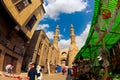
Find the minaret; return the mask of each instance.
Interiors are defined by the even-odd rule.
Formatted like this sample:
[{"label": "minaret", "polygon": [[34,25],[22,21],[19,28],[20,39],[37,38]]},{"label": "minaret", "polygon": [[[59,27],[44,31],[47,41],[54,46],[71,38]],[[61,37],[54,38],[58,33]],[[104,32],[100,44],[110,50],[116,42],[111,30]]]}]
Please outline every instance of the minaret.
[{"label": "minaret", "polygon": [[68,66],[71,67],[76,55],[78,52],[78,45],[77,47],[75,39],[74,28],[72,24],[70,26],[70,32],[71,42],[68,53]]},{"label": "minaret", "polygon": [[56,48],[58,48],[58,44],[59,34],[59,25],[57,25],[56,28],[54,36],[54,43],[53,43]]},{"label": "minaret", "polygon": [[57,25],[56,28],[54,35],[54,43],[53,44],[55,48],[56,48],[58,53],[57,64],[60,64],[60,50],[58,46],[59,34],[59,25]]},{"label": "minaret", "polygon": [[72,24],[70,25],[70,29],[71,35],[70,33],[71,41],[71,45],[76,44],[75,39],[74,28]]}]

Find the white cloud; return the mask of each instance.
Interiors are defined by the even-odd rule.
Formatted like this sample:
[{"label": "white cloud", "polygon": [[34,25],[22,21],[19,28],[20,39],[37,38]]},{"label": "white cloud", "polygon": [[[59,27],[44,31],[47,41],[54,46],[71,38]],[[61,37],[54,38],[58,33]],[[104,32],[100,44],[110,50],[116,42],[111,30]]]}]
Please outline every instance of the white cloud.
[{"label": "white cloud", "polygon": [[63,50],[65,50],[69,48],[70,44],[70,39],[66,40],[65,39],[61,39],[58,43],[59,48]]},{"label": "white cloud", "polygon": [[40,29],[44,30],[49,39],[53,39],[54,33],[53,31],[48,31],[49,26],[50,28],[49,24],[39,24],[36,29],[36,30],[40,30]]},{"label": "white cloud", "polygon": [[43,25],[39,24],[38,25],[36,29],[36,30],[40,30],[41,29],[45,30],[49,28],[49,24],[41,24]]},{"label": "white cloud", "polygon": [[[36,29],[36,30],[40,30],[40,29],[44,30],[49,39],[53,39],[54,35],[54,31],[48,31],[49,26],[50,28],[49,24],[39,24]],[[59,34],[59,38],[63,37],[63,35],[61,34]]]},{"label": "white cloud", "polygon": [[60,40],[63,36],[62,34],[59,34],[59,35]]},{"label": "white cloud", "polygon": [[92,12],[92,10],[87,10],[86,13],[88,13]]},{"label": "white cloud", "polygon": [[49,39],[53,39],[54,36],[54,32],[53,31],[49,31],[45,34],[47,35]]},{"label": "white cloud", "polygon": [[64,32],[66,32],[66,29],[64,27]]},{"label": "white cloud", "polygon": [[[76,37],[76,43],[79,48],[80,49],[84,44],[87,38],[89,32],[90,26],[91,25],[90,22],[86,25],[86,28],[83,32],[83,33],[77,36]],[[67,40],[63,39],[59,41],[59,48],[63,50],[68,49],[70,45],[70,39]]]},{"label": "white cloud", "polygon": [[[54,36],[54,31],[50,31],[46,32],[46,34],[47,35],[49,39],[53,40]],[[59,34],[59,38],[60,38],[64,35]]]},{"label": "white cloud", "polygon": [[89,30],[91,25],[90,22],[86,25],[86,28],[83,32],[83,33],[78,36],[76,36],[76,42],[79,48],[80,49],[84,44],[88,36]]},{"label": "white cloud", "polygon": [[85,10],[88,5],[87,1],[85,0],[47,0],[47,3],[45,3],[46,16],[52,19],[57,20],[60,13],[64,13],[69,14],[76,12],[80,12],[84,10]]},{"label": "white cloud", "polygon": [[[85,30],[82,32],[82,34],[76,36],[76,44],[78,45],[79,49],[83,46],[87,38],[90,27],[91,23],[90,25],[90,21],[86,26]],[[47,35],[49,39],[53,39],[54,35],[54,31],[48,31],[46,30],[50,27],[49,26],[48,24],[43,24],[38,26],[40,30],[41,29],[45,30],[46,34]],[[70,37],[68,40],[62,39],[58,42],[58,45],[60,49],[64,50],[69,48],[70,44]],[[59,34],[59,38],[60,38],[64,35],[61,34]]]}]

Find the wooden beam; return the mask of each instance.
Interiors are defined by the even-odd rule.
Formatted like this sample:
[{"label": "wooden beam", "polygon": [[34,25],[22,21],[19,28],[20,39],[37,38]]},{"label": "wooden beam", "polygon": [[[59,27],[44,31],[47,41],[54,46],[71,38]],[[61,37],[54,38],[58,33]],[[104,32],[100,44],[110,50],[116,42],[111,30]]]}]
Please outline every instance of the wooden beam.
[{"label": "wooden beam", "polygon": [[[111,31],[108,33],[111,33],[120,35],[120,33],[119,32],[115,32]],[[105,32],[105,30],[100,30],[101,32]]]},{"label": "wooden beam", "polygon": [[102,41],[102,40],[105,36],[107,32],[106,30],[98,40],[96,43],[97,46],[99,42]]},{"label": "wooden beam", "polygon": [[[107,33],[107,31],[101,30],[101,32],[104,32],[101,37],[100,37],[96,43],[97,46],[99,42],[102,41],[102,40],[105,36]],[[109,33],[118,34],[120,35],[120,33],[118,32],[111,32],[113,31],[109,32]]]}]

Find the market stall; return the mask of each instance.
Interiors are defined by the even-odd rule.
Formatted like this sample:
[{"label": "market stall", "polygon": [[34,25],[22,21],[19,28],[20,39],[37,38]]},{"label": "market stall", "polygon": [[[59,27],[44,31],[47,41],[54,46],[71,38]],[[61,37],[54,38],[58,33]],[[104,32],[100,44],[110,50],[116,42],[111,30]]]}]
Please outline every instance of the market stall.
[{"label": "market stall", "polygon": [[[76,56],[75,58],[78,59],[80,58],[80,55],[82,55],[84,59],[90,59],[90,63],[93,68],[93,65],[96,60],[95,59],[96,57],[94,56],[96,53],[97,58],[99,56],[101,56],[102,60],[102,62],[100,62],[100,66],[102,66],[103,67],[98,70],[99,72],[101,69],[101,73],[105,74],[101,77],[102,80],[106,80],[108,78],[115,78],[115,75],[120,79],[118,74],[112,75],[114,74],[113,73],[110,69],[114,67],[110,65],[114,64],[111,62],[114,60],[110,60],[115,56],[111,55],[112,54],[115,52],[110,50],[119,42],[120,38],[120,0],[95,0],[94,14],[90,30],[86,41],[84,45],[80,50]],[[117,62],[117,65],[115,65],[115,67],[117,66],[118,68],[119,70],[120,68],[120,67]],[[91,75],[95,77],[95,80],[97,80],[96,75]],[[115,60],[116,63],[118,59],[117,57],[117,60]],[[92,70],[91,72],[93,72]],[[110,74],[111,72],[111,76]]]}]

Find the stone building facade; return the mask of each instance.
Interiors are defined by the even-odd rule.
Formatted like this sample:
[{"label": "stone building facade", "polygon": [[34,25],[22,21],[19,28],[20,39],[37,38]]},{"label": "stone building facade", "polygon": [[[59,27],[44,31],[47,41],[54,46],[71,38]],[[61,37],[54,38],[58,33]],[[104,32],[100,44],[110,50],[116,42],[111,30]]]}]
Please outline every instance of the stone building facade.
[{"label": "stone building facade", "polygon": [[[49,39],[43,30],[36,30],[30,42],[29,46],[26,51],[25,57],[23,62],[24,62],[25,65],[22,65],[27,68],[27,65],[30,63],[28,62],[33,62],[41,66],[47,67],[48,63],[51,64],[52,64],[56,65],[57,63],[58,57],[58,53],[57,49],[53,46]],[[27,64],[25,64],[26,62]]]},{"label": "stone building facade", "polygon": [[1,63],[0,67],[0,71],[5,71],[5,67],[7,64],[11,64],[14,65],[14,73],[18,74],[22,71],[21,70],[24,54],[26,49],[26,45],[32,37],[38,23],[42,17],[45,12],[45,11],[42,5],[43,3],[43,1],[41,0],[0,0],[0,11],[1,9],[0,16],[0,63]]},{"label": "stone building facade", "polygon": [[[56,45],[59,51],[59,59],[58,63],[62,66],[66,66],[71,67],[74,60],[74,58],[78,52],[78,50],[79,50],[77,45],[76,44],[75,38],[74,29],[73,25],[71,23],[70,28],[70,36],[71,42],[70,46],[68,50],[60,50],[57,43],[57,45]],[[55,31],[55,33],[58,33],[54,35],[57,36],[57,38],[58,38],[59,34],[57,31],[58,31],[60,30],[59,29],[56,27],[57,30],[58,29],[58,30]],[[58,39],[53,39],[56,40],[53,42],[59,42],[57,41]]]},{"label": "stone building facade", "polygon": [[78,52],[78,48],[76,44],[75,38],[74,29],[73,25],[70,26],[70,32],[71,42],[70,46],[68,50],[60,50],[59,46],[58,48],[59,32],[59,27],[57,24],[56,29],[54,34],[54,38],[53,43],[51,43],[45,32],[42,30],[36,30],[30,42],[30,44],[29,44],[27,49],[26,52],[24,59],[23,69],[24,69],[28,68],[28,64],[31,62],[33,62],[38,65],[43,66],[46,68],[44,69],[48,69],[49,66],[51,72],[56,72],[54,71],[57,64],[58,65],[59,65],[63,67],[65,66],[69,66],[71,67],[74,60],[74,58]]},{"label": "stone building facade", "polygon": [[59,64],[64,67],[64,66],[68,66],[68,50],[60,50],[60,56],[59,61],[60,63]]}]

